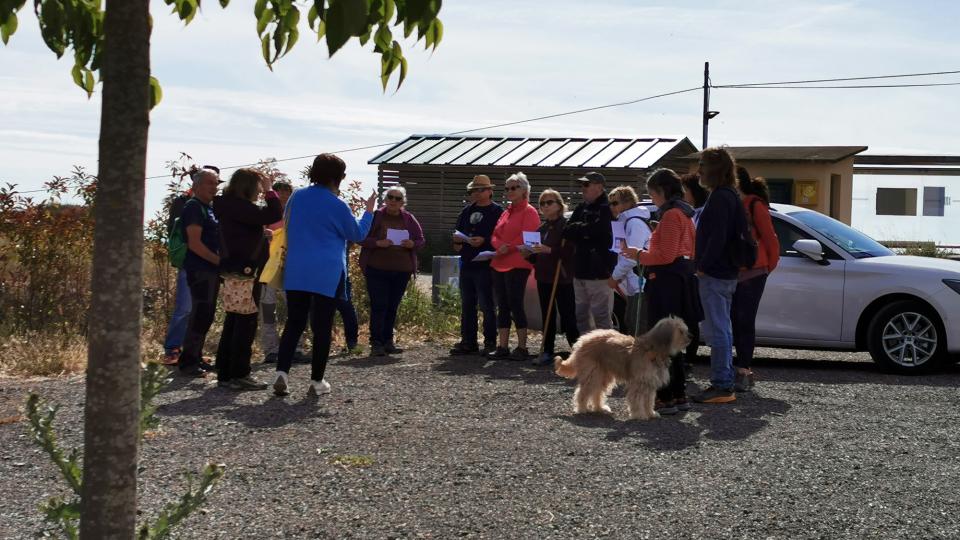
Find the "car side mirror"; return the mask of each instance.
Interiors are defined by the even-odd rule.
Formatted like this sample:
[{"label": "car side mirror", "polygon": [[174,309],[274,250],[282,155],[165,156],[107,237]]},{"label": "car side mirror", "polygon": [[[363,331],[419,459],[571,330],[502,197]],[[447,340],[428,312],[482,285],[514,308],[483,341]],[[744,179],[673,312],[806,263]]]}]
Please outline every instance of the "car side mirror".
[{"label": "car side mirror", "polygon": [[823,256],[823,248],[819,241],[812,239],[799,239],[793,243],[793,249],[812,260],[821,264],[827,264],[827,262]]}]

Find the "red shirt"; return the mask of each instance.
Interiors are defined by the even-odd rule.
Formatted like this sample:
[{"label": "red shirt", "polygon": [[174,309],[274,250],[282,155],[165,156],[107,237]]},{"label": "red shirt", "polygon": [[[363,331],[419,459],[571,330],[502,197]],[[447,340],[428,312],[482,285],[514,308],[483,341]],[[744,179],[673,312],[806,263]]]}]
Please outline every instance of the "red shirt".
[{"label": "red shirt", "polygon": [[695,227],[692,220],[679,209],[674,208],[665,212],[661,220],[652,234],[648,249],[638,254],[638,260],[642,266],[655,266],[672,264],[679,257],[686,257],[693,258],[695,254]]},{"label": "red shirt", "polygon": [[510,248],[507,254],[495,256],[491,263],[491,268],[500,272],[504,272],[514,269],[533,269],[533,265],[521,254],[517,247],[523,244],[522,233],[537,231],[540,226],[540,220],[538,212],[531,206],[526,199],[510,205],[507,210],[502,213],[494,229],[491,241],[493,248],[498,251],[502,245]]},{"label": "red shirt", "polygon": [[745,195],[742,200],[748,216],[751,220],[753,237],[758,241],[757,257],[754,269],[765,268],[767,272],[771,272],[777,267],[779,260],[780,243],[773,226],[768,205],[759,197],[755,195]]}]

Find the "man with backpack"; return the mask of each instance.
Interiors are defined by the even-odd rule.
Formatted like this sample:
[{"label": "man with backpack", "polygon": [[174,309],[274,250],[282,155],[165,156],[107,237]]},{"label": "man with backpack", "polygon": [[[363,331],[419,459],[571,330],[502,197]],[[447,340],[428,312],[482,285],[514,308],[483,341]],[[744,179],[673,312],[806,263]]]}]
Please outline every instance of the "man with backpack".
[{"label": "man with backpack", "polygon": [[704,314],[702,329],[705,340],[711,349],[711,386],[693,398],[695,402],[716,404],[735,402],[735,372],[733,367],[732,348],[731,305],[740,269],[753,267],[756,257],[756,244],[749,230],[745,211],[736,188],[735,164],[731,155],[724,148],[708,148],[702,151],[699,164],[701,184],[711,192],[699,218],[696,234],[695,262],[699,281],[699,292]]},{"label": "man with backpack", "polygon": [[[182,255],[182,268],[185,272],[191,299],[191,308],[179,366],[181,373],[190,376],[201,377],[214,368],[202,360],[202,350],[208,331],[214,320],[219,289],[219,252],[220,236],[219,225],[211,206],[220,182],[218,173],[210,168],[204,168],[191,173],[193,197],[187,201],[171,235],[171,259],[175,259]],[[182,239],[186,249],[178,249],[177,239]]]},{"label": "man with backpack", "polygon": [[[171,261],[172,265],[177,269],[177,276],[175,286],[174,306],[164,342],[165,355],[162,361],[164,365],[172,366],[177,364],[182,351],[182,347],[187,328],[191,306],[191,298],[185,270],[182,267],[182,260],[179,265]],[[192,197],[192,189],[188,189],[185,193],[176,196],[170,203],[167,225],[168,243],[172,237],[179,218],[186,204]]]}]

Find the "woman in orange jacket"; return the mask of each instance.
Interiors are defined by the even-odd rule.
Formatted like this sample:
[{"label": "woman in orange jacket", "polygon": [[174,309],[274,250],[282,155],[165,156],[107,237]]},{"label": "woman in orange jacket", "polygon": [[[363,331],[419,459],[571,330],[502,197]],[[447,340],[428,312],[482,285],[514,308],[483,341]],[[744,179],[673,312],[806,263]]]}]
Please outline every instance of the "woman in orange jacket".
[{"label": "woman in orange jacket", "polygon": [[752,268],[744,268],[739,271],[738,281],[731,307],[731,318],[733,330],[733,340],[736,351],[734,366],[736,370],[735,383],[735,390],[741,392],[748,391],[754,384],[754,375],[751,369],[755,345],[755,324],[759,306],[768,276],[776,267],[779,261],[780,251],[779,241],[773,226],[769,207],[770,201],[769,192],[765,179],[761,177],[752,178],[744,167],[737,167],[738,188],[752,229],[752,233],[758,245],[756,262]]}]

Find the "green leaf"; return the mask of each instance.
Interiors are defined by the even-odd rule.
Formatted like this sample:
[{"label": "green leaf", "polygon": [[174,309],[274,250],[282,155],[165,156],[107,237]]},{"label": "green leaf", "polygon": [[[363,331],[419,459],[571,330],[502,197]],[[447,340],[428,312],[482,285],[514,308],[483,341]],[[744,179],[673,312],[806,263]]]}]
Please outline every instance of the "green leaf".
[{"label": "green leaf", "polygon": [[5,22],[0,27],[0,37],[5,45],[8,43],[9,39],[16,31],[18,27],[18,19],[15,13],[10,13]]},{"label": "green leaf", "polygon": [[317,21],[319,17],[316,6],[312,5],[308,11],[308,27],[313,30],[315,30],[315,26]]},{"label": "green leaf", "polygon": [[78,64],[75,64],[71,71],[71,74],[73,78],[74,83],[79,87],[83,88],[83,75],[82,66]]},{"label": "green leaf", "polygon": [[230,0],[219,0],[219,2],[222,8],[224,8],[228,7]]},{"label": "green leaf", "polygon": [[162,101],[163,95],[161,85],[156,77],[151,76],[149,81],[151,93],[151,102],[150,107],[151,109],[155,107]]},{"label": "green leaf", "polygon": [[262,35],[265,31],[270,22],[272,22],[274,18],[274,11],[268,8],[263,11],[259,17],[257,25],[257,31],[258,35]]},{"label": "green leaf", "polygon": [[382,52],[390,49],[392,40],[392,32],[387,24],[380,24],[377,31],[374,36],[375,51]]},{"label": "green leaf", "polygon": [[269,35],[264,35],[262,38],[262,54],[269,68],[272,72],[272,64],[270,54],[270,39]]},{"label": "green leaf", "polygon": [[320,20],[317,29],[317,39],[318,43],[325,35],[326,33],[326,22],[322,20]]},{"label": "green leaf", "polygon": [[369,40],[371,36],[371,32],[369,31],[361,36],[360,35],[358,39],[361,45],[361,46],[365,46],[366,44]]},{"label": "green leaf", "polygon": [[383,15],[382,20],[384,24],[388,24],[394,15],[396,11],[396,6],[394,0],[384,0],[384,11]]},{"label": "green leaf", "polygon": [[95,87],[95,80],[93,72],[89,70],[85,70],[84,79],[84,89],[87,91],[88,95],[92,95]]},{"label": "green leaf", "polygon": [[426,43],[425,48],[431,48],[436,49],[443,37],[443,27],[442,22],[438,19],[434,19],[430,25],[425,35],[425,39]]},{"label": "green leaf", "polygon": [[254,7],[254,14],[258,21],[266,8],[267,4],[267,0],[257,0]]},{"label": "green leaf", "polygon": [[366,32],[367,26],[366,22],[369,12],[369,0],[331,0],[331,4],[327,14],[327,28],[326,37],[329,55],[333,56],[352,36],[359,36]]},{"label": "green leaf", "polygon": [[299,38],[299,31],[295,25],[290,30],[288,34],[287,43],[285,50],[283,54],[286,55],[293,47]]}]

